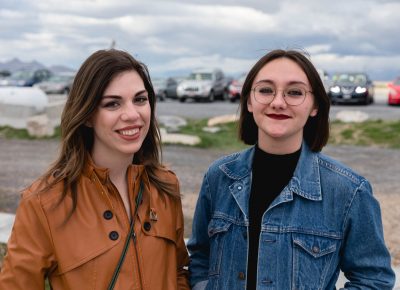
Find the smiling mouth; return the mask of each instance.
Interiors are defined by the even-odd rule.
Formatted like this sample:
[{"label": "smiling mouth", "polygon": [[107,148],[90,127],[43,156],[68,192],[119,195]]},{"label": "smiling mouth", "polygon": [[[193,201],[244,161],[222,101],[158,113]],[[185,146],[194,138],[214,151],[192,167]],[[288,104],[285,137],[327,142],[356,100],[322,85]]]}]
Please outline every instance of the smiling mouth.
[{"label": "smiling mouth", "polygon": [[136,129],[122,130],[118,130],[117,132],[122,135],[125,136],[132,136],[138,133],[139,132],[139,128],[134,128]]}]

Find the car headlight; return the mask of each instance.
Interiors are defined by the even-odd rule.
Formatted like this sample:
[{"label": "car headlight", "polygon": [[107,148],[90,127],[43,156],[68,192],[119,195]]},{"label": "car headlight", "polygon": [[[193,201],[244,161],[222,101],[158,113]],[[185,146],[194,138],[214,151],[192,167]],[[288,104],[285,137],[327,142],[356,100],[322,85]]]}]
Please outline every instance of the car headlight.
[{"label": "car headlight", "polygon": [[357,88],[356,86],[355,92],[359,94],[364,93],[367,91],[367,88],[358,86]]},{"label": "car headlight", "polygon": [[340,87],[338,86],[334,86],[330,88],[330,91],[333,93],[340,93]]}]

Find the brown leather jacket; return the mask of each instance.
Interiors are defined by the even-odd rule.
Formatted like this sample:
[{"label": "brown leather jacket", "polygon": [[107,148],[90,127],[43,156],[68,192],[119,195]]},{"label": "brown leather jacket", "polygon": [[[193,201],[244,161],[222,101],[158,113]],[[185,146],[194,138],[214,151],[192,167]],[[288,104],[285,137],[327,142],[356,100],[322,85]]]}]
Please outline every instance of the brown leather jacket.
[{"label": "brown leather jacket", "polygon": [[[78,185],[78,197],[77,208],[68,221],[65,222],[73,203],[68,195],[57,207],[62,187],[61,183],[47,192],[37,194],[38,182],[24,193],[17,212],[11,236],[8,243],[8,252],[0,273],[0,290],[44,290],[44,278],[47,276],[54,290],[85,290],[106,289],[110,281],[121,254],[129,228],[129,219],[122,201],[115,187],[109,180],[107,169],[96,168],[89,163]],[[144,290],[189,289],[187,265],[189,260],[183,237],[183,214],[180,200],[159,193],[149,181],[143,166],[132,165],[128,170],[129,189],[132,213],[135,207],[135,199],[139,189],[140,179],[144,181],[143,200],[139,207],[135,227],[136,242],[131,242],[114,289],[119,290],[139,289]],[[160,178],[173,182],[179,192],[178,182],[175,175],[167,170],[159,173]]]}]

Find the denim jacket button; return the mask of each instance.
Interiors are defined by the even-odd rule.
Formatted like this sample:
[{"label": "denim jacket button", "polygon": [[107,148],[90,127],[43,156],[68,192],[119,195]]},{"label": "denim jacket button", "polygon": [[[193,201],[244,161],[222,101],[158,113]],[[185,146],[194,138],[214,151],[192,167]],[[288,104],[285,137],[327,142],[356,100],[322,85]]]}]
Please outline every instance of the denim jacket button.
[{"label": "denim jacket button", "polygon": [[245,276],[244,272],[239,272],[238,277],[240,280],[245,280]]},{"label": "denim jacket button", "polygon": [[242,189],[242,186],[238,186],[237,189],[240,190]]},{"label": "denim jacket button", "polygon": [[312,248],[313,253],[317,253],[316,254],[320,252],[320,251],[319,247],[315,246]]}]

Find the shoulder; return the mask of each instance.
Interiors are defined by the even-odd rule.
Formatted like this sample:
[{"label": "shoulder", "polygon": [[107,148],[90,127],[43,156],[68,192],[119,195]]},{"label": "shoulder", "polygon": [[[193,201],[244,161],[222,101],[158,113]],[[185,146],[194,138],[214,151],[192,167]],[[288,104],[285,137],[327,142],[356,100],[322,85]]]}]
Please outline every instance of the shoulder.
[{"label": "shoulder", "polygon": [[363,183],[368,182],[365,177],[361,175],[353,169],[341,162],[326,155],[322,153],[316,153],[318,158],[318,163],[321,169],[323,169],[325,173],[329,174],[329,173],[334,175],[343,180],[346,180],[357,185]]},{"label": "shoulder", "polygon": [[46,185],[47,187],[49,181],[48,181],[41,179],[37,179],[37,180],[33,182],[30,186],[23,190],[21,197],[21,202],[25,201],[27,202],[33,200],[37,200],[43,202],[45,202],[54,198],[59,197],[62,192],[64,185],[63,187],[63,182],[62,180],[56,183],[52,186],[50,188],[46,188]]},{"label": "shoulder", "polygon": [[164,182],[171,184],[177,184],[179,183],[178,178],[174,171],[166,167],[158,167],[154,171],[158,179],[159,179]]},{"label": "shoulder", "polygon": [[228,166],[233,163],[240,163],[244,165],[252,155],[254,150],[253,147],[251,147],[241,151],[235,152],[221,157],[212,162],[209,167],[207,171],[209,173],[211,173],[216,171],[220,171],[223,167]]}]

